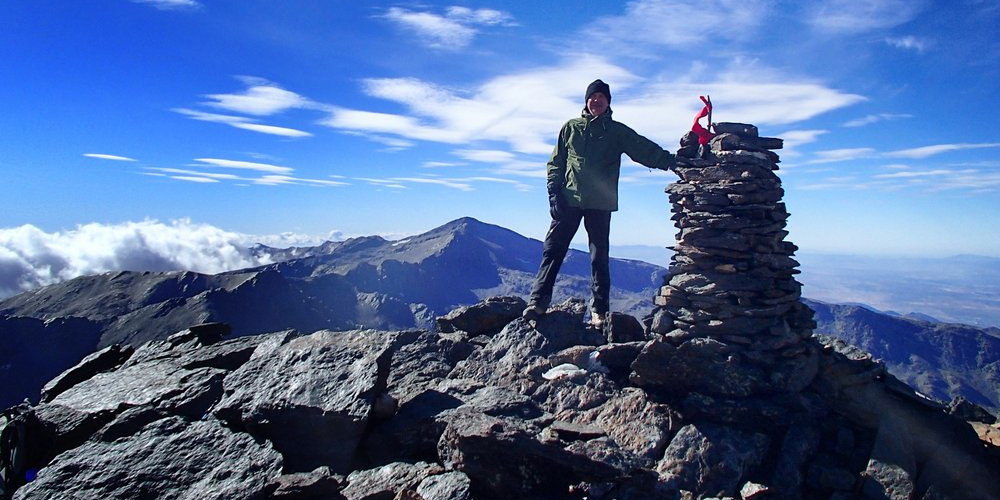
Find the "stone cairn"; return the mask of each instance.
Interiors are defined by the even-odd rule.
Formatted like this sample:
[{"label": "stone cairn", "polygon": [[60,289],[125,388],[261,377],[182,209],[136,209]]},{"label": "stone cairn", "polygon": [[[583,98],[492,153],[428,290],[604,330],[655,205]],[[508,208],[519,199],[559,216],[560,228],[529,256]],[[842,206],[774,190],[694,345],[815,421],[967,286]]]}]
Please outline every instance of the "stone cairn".
[{"label": "stone cairn", "polygon": [[669,273],[655,300],[656,308],[651,316],[650,331],[662,336],[665,350],[678,349],[677,357],[661,352],[669,358],[703,360],[703,367],[695,363],[671,364],[670,374],[654,375],[651,370],[637,370],[640,385],[651,385],[680,394],[692,391],[712,396],[741,397],[795,393],[809,384],[817,373],[817,353],[814,344],[802,341],[813,334],[813,312],[799,301],[801,285],[794,278],[798,263],[791,257],[798,248],[784,239],[789,233],[784,229],[789,215],[782,201],[781,181],[774,172],[780,159],[772,150],[782,148],[782,139],[759,137],[756,126],[736,123],[717,123],[715,137],[706,145],[699,146],[693,133],[683,137],[678,155],[682,159],[674,170],[681,178],[666,189],[673,207],[672,219],[679,230]]}]

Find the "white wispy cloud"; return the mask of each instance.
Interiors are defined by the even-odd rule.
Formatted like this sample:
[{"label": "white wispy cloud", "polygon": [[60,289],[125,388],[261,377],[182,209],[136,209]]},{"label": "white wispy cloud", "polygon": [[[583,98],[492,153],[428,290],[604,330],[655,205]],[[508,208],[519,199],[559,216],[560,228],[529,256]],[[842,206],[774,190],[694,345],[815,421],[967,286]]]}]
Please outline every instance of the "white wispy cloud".
[{"label": "white wispy cloud", "polygon": [[[578,56],[560,66],[546,67],[498,76],[467,92],[460,92],[413,78],[371,79],[363,81],[363,90],[370,96],[399,103],[407,109],[408,114],[395,114],[337,107],[321,124],[341,130],[397,135],[407,139],[453,144],[464,144],[479,140],[507,142],[515,152],[534,154],[550,153],[555,134],[563,122],[582,108],[582,91],[597,73],[623,84],[634,81],[635,77],[622,68],[596,56]],[[527,95],[533,96],[530,101],[523,99]]]},{"label": "white wispy cloud", "polygon": [[[351,184],[344,181],[325,179],[304,178],[291,175],[295,170],[289,167],[261,163],[233,160],[206,158],[193,160],[199,162],[188,166],[195,168],[213,168],[218,167],[264,173],[260,176],[245,176],[200,170],[154,167],[146,167],[144,174],[156,176],[165,176],[177,180],[199,183],[216,183],[220,181],[231,181],[266,186],[294,185],[329,186],[345,186]],[[330,176],[334,178],[341,176]]]},{"label": "white wispy cloud", "polygon": [[540,159],[537,161],[530,161],[526,160],[512,161],[497,165],[493,171],[498,174],[526,177],[537,179],[544,179],[546,176],[546,165],[545,160]]},{"label": "white wispy cloud", "polygon": [[195,120],[226,124],[241,129],[262,133],[287,137],[306,137],[314,135],[308,132],[292,128],[261,124],[252,119],[245,117],[204,112],[185,108],[174,108],[173,111],[187,116]]},{"label": "white wispy cloud", "polygon": [[516,180],[504,178],[483,176],[476,177],[470,177],[463,179],[470,182],[478,182],[502,184],[510,185],[521,191],[531,191],[533,186]]},{"label": "white wispy cloud", "polygon": [[930,45],[930,41],[912,36],[898,37],[887,37],[884,41],[889,45],[901,49],[912,50],[922,54]]},{"label": "white wispy cloud", "polygon": [[870,183],[862,182],[831,180],[825,180],[819,182],[802,184],[793,186],[792,189],[804,191],[846,190],[868,190],[873,187]]},{"label": "white wispy cloud", "polygon": [[[736,61],[728,68],[713,75],[714,80],[694,83],[683,78],[648,82],[600,56],[578,55],[558,65],[498,76],[465,93],[413,78],[379,79],[365,80],[363,88],[368,95],[398,103],[407,109],[407,113],[397,114],[337,107],[321,124],[341,130],[401,136],[406,139],[465,145],[477,141],[506,142],[515,153],[546,155],[550,153],[560,126],[569,118],[578,114],[583,104],[582,90],[597,75],[612,85],[612,95],[627,89],[626,96],[614,98],[612,104],[617,118],[666,147],[676,142],[690,126],[691,120],[702,104],[694,96],[708,92],[719,109],[725,109],[726,115],[763,126],[789,124],[862,101],[864,96],[841,92],[816,82],[765,69],[753,61]],[[533,96],[529,104],[524,97]]]},{"label": "white wispy cloud", "polygon": [[251,170],[270,173],[283,174],[293,172],[294,168],[263,163],[234,160],[211,158],[200,158],[193,160],[202,164],[225,168],[229,168]]},{"label": "white wispy cloud", "polygon": [[892,113],[881,113],[877,114],[869,114],[864,117],[848,121],[843,124],[844,127],[860,127],[880,122],[881,121],[886,121],[911,118],[914,116],[910,114]]},{"label": "white wispy cloud", "polygon": [[904,165],[889,165],[884,167],[898,171],[872,175],[868,178],[862,178],[857,175],[828,177],[816,182],[793,185],[793,189],[809,191],[822,190],[873,190],[895,192],[903,190],[922,193],[935,193],[945,191],[962,191],[971,195],[990,194],[1000,190],[1000,171],[985,171],[973,168],[957,169],[940,168],[917,170]]},{"label": "white wispy cloud", "polygon": [[815,158],[806,162],[806,164],[815,164],[837,162],[847,161],[870,157],[875,154],[875,149],[867,147],[859,148],[844,148],[831,150],[819,151],[815,152]]},{"label": "white wispy cloud", "polygon": [[1000,172],[981,172],[977,171],[973,173],[962,173],[955,175],[945,176],[941,177],[936,180],[937,184],[929,188],[929,191],[936,192],[947,190],[965,190],[971,194],[989,194],[1000,191]]},{"label": "white wispy cloud", "polygon": [[[151,167],[146,170],[156,172],[160,172],[166,174],[170,174],[190,177],[195,176],[212,180],[247,180],[239,176],[231,174],[205,172],[185,169],[167,168]],[[206,181],[194,181],[197,182],[208,182]]]},{"label": "white wispy cloud", "polygon": [[[294,92],[289,91],[276,84],[265,79],[249,76],[240,76],[236,78],[247,87],[243,92],[211,94],[203,95],[210,101],[201,102],[203,106],[259,117],[274,115],[292,109],[325,109],[324,105],[312,101]],[[237,128],[266,134],[297,138],[311,136],[311,133],[298,129],[260,123],[258,119],[244,116],[214,113],[182,107],[172,110],[196,120],[225,124]]]},{"label": "white wispy cloud", "polygon": [[481,176],[473,176],[458,178],[430,177],[395,177],[381,178],[359,177],[354,179],[385,187],[390,187],[400,189],[406,189],[408,184],[424,184],[437,185],[462,191],[475,191],[473,184],[478,183],[495,183],[511,185],[519,190],[530,190],[532,186],[519,181],[499,177]]},{"label": "white wispy cloud", "polygon": [[492,9],[472,9],[465,7],[453,6],[446,9],[443,15],[425,11],[414,11],[399,7],[392,7],[382,16],[417,35],[424,44],[437,49],[457,50],[468,46],[479,32],[477,26],[514,26],[513,18],[507,13]]},{"label": "white wispy cloud", "polygon": [[196,9],[203,7],[198,1],[192,0],[131,0],[135,3],[149,4],[159,9],[164,10]]},{"label": "white wispy cloud", "polygon": [[826,130],[792,130],[781,133],[779,137],[783,139],[783,147],[779,154],[783,158],[794,158],[803,155],[798,151],[798,147],[817,141],[819,137],[830,132]]},{"label": "white wispy cloud", "polygon": [[834,183],[849,183],[857,181],[857,176],[851,175],[846,176],[834,176],[824,179],[825,182]]},{"label": "white wispy cloud", "polygon": [[509,13],[489,8],[471,9],[467,7],[457,6],[451,6],[446,9],[446,14],[449,18],[457,20],[464,23],[482,25],[493,25],[512,26],[516,25],[513,18]]},{"label": "white wispy cloud", "polygon": [[948,176],[973,174],[978,171],[974,169],[957,170],[941,169],[935,169],[937,170],[914,171],[906,171],[884,174],[879,174],[872,176],[875,178],[884,178],[888,179],[895,178],[932,177],[937,176]]},{"label": "white wispy cloud", "polygon": [[397,189],[408,189],[408,187],[396,180],[388,179],[369,178],[359,177],[354,180],[362,181],[382,187]]},{"label": "white wispy cloud", "polygon": [[948,152],[963,150],[989,148],[995,148],[1000,147],[1000,143],[956,143],[952,144],[943,144],[926,146],[894,151],[885,153],[884,156],[891,157],[919,159]]},{"label": "white wispy cloud", "polygon": [[407,177],[394,177],[389,180],[399,183],[406,183],[429,184],[438,185],[463,191],[472,191],[473,187],[468,181],[464,180],[437,178]]},{"label": "white wispy cloud", "polygon": [[455,162],[431,161],[427,161],[422,164],[423,167],[428,168],[437,168],[454,167],[466,165],[465,163]]},{"label": "white wispy cloud", "polygon": [[765,21],[775,6],[775,2],[770,0],[706,0],[699,2],[689,2],[678,0],[642,0],[626,2],[624,15],[600,18],[583,29],[583,36],[588,37],[600,32],[601,45],[605,44],[616,53],[647,53],[651,51],[649,45],[682,49],[693,47],[708,41],[721,40],[741,40],[749,38]]},{"label": "white wispy cloud", "polygon": [[219,94],[209,94],[204,96],[212,100],[204,103],[205,105],[230,111],[258,116],[267,116],[279,113],[290,109],[314,107],[314,103],[294,92],[288,91],[273,83],[259,78],[243,76],[238,78],[249,86],[245,91],[239,93]]},{"label": "white wispy cloud", "polygon": [[463,149],[454,151],[455,155],[467,160],[472,161],[490,163],[506,163],[511,161],[515,158],[514,154],[508,151],[498,150],[476,150]]},{"label": "white wispy cloud", "polygon": [[336,181],[320,179],[302,178],[285,175],[267,175],[254,179],[250,179],[254,184],[265,185],[273,185],[300,184],[320,186],[345,186],[350,184],[342,181]]},{"label": "white wispy cloud", "polygon": [[198,183],[218,183],[219,180],[212,178],[201,176],[186,176],[180,175],[178,176],[170,176],[172,179]]},{"label": "white wispy cloud", "polygon": [[135,162],[136,160],[132,158],[122,156],[106,154],[94,153],[84,153],[83,156],[92,158],[119,161]]},{"label": "white wispy cloud", "polygon": [[738,58],[700,81],[692,81],[683,76],[673,80],[663,78],[653,82],[642,81],[635,89],[630,89],[628,101],[612,102],[615,116],[639,132],[667,148],[676,148],[678,139],[690,128],[692,118],[703,106],[696,96],[710,94],[716,110],[713,121],[737,121],[756,124],[764,135],[770,135],[768,128],[796,123],[833,110],[852,105],[865,100],[863,96],[839,91],[814,80],[785,73],[766,66],[757,61]]},{"label": "white wispy cloud", "polygon": [[416,144],[412,141],[375,134],[352,131],[341,131],[345,134],[355,136],[362,137],[368,140],[388,146],[384,151],[399,151],[413,147]]},{"label": "white wispy cloud", "polygon": [[805,19],[807,23],[824,32],[851,34],[895,27],[911,21],[926,7],[927,2],[923,0],[819,0],[806,7]]},{"label": "white wispy cloud", "polygon": [[934,169],[932,170],[923,170],[903,171],[890,174],[881,174],[874,176],[886,186],[898,189],[914,189],[922,192],[935,193],[945,191],[962,191],[971,195],[979,195],[993,193],[1000,190],[1000,172],[974,169]]}]

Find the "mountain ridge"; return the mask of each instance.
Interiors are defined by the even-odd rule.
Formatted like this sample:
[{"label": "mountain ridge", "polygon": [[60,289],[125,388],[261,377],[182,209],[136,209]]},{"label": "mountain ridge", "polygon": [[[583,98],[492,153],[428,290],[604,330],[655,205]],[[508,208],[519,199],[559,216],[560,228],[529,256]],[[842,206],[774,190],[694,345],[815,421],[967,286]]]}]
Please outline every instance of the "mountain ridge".
[{"label": "mountain ridge", "polygon": [[[958,394],[975,403],[996,410],[1000,404],[1000,338],[993,332],[968,325],[934,322],[902,316],[887,315],[860,305],[829,304],[804,298],[805,303],[813,309],[817,324],[816,333],[834,336],[869,353],[886,364],[895,376],[920,392],[935,399],[946,401]],[[905,344],[905,350],[892,347]]]},{"label": "mountain ridge", "polygon": [[[299,257],[262,266],[210,275],[191,272],[112,272],[70,280],[0,301],[0,342],[32,345],[18,331],[19,318],[34,318],[43,323],[62,318],[79,318],[93,323],[100,333],[90,351],[120,342],[137,346],[202,322],[219,321],[228,323],[242,336],[294,328],[304,333],[324,329],[378,328],[383,329],[434,328],[434,319],[458,306],[471,304],[492,296],[528,296],[543,244],[508,229],[462,217],[425,233],[393,241],[375,235],[295,249]],[[981,405],[994,409],[1000,406],[1000,379],[986,372],[987,386],[972,377],[992,364],[989,358],[978,360],[953,348],[935,356],[922,355],[916,364],[894,351],[909,352],[899,338],[883,349],[872,343],[871,324],[908,326],[907,335],[914,336],[919,329],[949,331],[947,326],[889,321],[877,313],[854,322],[834,322],[822,307],[815,306],[820,331],[869,348],[905,381],[943,401],[960,394]],[[613,310],[641,318],[649,312],[666,269],[630,259],[612,259]],[[10,404],[38,393],[35,385],[68,367],[69,360],[54,358],[45,375],[15,359],[4,362],[7,388],[0,387],[0,395],[18,394],[1,402]],[[589,255],[570,249],[556,288],[556,302],[572,297],[590,297]],[[969,327],[968,334],[998,338],[997,331]],[[36,382],[20,386],[18,369]],[[937,376],[920,375],[918,368],[925,372],[943,369]],[[855,332],[868,327],[867,337]],[[955,346],[930,343],[940,348]]]},{"label": "mountain ridge", "polygon": [[[119,343],[137,346],[202,322],[226,322],[242,335],[252,335],[291,328],[304,332],[326,329],[377,328],[383,329],[434,328],[434,319],[456,307],[499,295],[527,295],[541,256],[542,243],[504,228],[463,217],[422,234],[394,241],[375,236],[358,238],[288,251],[285,255],[299,255],[291,260],[211,275],[187,271],[165,272],[118,271],[76,278],[0,300],[0,342],[27,342],[16,318],[35,318],[44,321],[60,318],[83,318],[96,324],[101,333],[92,350]],[[667,270],[647,263],[612,259],[614,310],[642,317],[652,306],[652,295]],[[41,362],[29,367],[16,359],[0,360],[0,403],[6,406],[37,393],[37,381],[51,377],[69,366],[66,359],[52,357],[53,366]],[[571,249],[557,285],[556,300],[590,295],[589,257],[583,252]],[[26,377],[36,381],[26,386],[19,382]]]}]

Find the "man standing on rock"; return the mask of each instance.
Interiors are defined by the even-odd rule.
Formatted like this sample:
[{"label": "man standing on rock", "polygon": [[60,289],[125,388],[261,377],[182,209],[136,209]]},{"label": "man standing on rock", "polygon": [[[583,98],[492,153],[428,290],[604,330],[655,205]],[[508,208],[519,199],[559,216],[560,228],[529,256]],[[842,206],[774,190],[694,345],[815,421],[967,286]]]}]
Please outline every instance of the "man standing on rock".
[{"label": "man standing on rock", "polygon": [[580,117],[569,120],[561,129],[556,146],[547,165],[547,186],[552,220],[544,242],[542,261],[534,283],[528,307],[523,312],[524,319],[536,319],[545,313],[550,303],[556,278],[569,246],[582,220],[588,234],[592,268],[591,324],[602,328],[609,311],[610,278],[609,267],[609,237],[611,212],[618,210],[618,184],[622,153],[626,154],[634,161],[648,167],[666,170],[675,165],[675,157],[652,141],[638,134],[627,126],[612,119],[611,94],[608,84],[599,79],[587,86],[584,108]]}]

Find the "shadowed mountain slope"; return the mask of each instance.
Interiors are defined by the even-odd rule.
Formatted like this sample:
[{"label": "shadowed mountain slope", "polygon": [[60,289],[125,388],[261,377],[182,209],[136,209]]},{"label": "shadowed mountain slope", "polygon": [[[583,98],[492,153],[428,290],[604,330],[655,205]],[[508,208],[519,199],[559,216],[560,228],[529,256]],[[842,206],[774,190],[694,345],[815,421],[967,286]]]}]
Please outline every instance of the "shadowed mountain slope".
[{"label": "shadowed mountain slope", "polygon": [[[59,373],[88,353],[118,342],[137,346],[202,322],[228,322],[239,335],[252,335],[292,328],[305,332],[359,328],[399,329],[416,328],[434,329],[433,318],[459,306],[475,303],[487,297],[506,295],[527,296],[541,255],[541,242],[497,226],[464,217],[418,236],[392,241],[377,237],[363,237],[306,248],[275,251],[274,259],[296,255],[300,257],[257,268],[210,275],[188,272],[119,272],[83,277],[25,293],[0,302],[0,375],[6,383],[0,390],[0,406],[9,406],[27,397],[36,399],[41,383]],[[856,307],[806,301],[817,313],[818,333],[831,334],[884,360],[894,374],[931,397],[946,401],[960,395],[989,408],[1000,407],[1000,341],[995,329],[982,330],[962,325],[932,323],[892,316]],[[639,261],[612,259],[613,310],[641,317],[647,314],[666,269]],[[572,297],[589,298],[589,257],[586,252],[571,250],[560,274],[554,301]]]},{"label": "shadowed mountain slope", "polygon": [[[51,363],[33,363],[33,370],[41,370],[29,385],[22,380],[29,357],[15,356],[17,349],[0,348],[0,375],[11,382],[11,388],[0,393],[0,407],[37,395],[40,383],[67,368],[84,354],[119,342],[136,346],[202,322],[226,322],[243,336],[292,328],[302,332],[359,328],[403,329],[415,327],[433,329],[433,319],[456,307],[499,295],[527,295],[541,256],[541,243],[500,227],[464,217],[423,234],[396,241],[375,237],[363,237],[306,248],[277,251],[272,258],[300,257],[260,267],[211,275],[188,272],[116,272],[83,277],[20,294],[0,302],[0,346],[23,344],[22,338],[29,334],[25,317],[45,322],[61,318],[82,318],[94,326],[88,337],[73,340],[80,346],[71,359],[53,359]],[[641,317],[651,309],[654,292],[666,269],[638,261],[612,259],[614,310]],[[590,296],[589,255],[571,249],[558,282],[555,300]],[[52,347],[43,335],[31,348],[43,351]],[[59,335],[74,335],[72,329]],[[257,252],[270,251],[258,246]]]},{"label": "shadowed mountain slope", "polygon": [[816,333],[832,335],[871,354],[884,362],[894,375],[922,393],[935,399],[947,401],[958,395],[978,404],[995,409],[1000,407],[1000,337],[990,331],[966,325],[931,322],[876,312],[862,306],[829,304],[810,300],[804,300],[815,312]]}]

